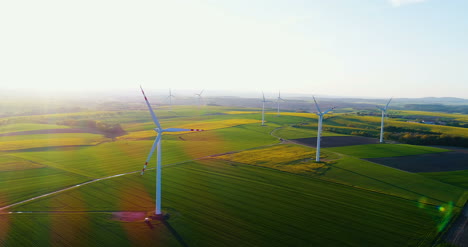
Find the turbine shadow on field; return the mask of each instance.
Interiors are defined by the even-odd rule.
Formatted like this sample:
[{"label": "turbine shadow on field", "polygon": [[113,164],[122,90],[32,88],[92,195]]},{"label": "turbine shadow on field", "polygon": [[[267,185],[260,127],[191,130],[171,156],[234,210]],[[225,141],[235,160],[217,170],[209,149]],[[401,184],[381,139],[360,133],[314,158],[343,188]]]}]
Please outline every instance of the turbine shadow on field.
[{"label": "turbine shadow on field", "polygon": [[177,240],[180,244],[180,245],[184,247],[188,247],[188,246],[182,237],[170,224],[167,220],[162,220],[162,222],[171,233]]}]

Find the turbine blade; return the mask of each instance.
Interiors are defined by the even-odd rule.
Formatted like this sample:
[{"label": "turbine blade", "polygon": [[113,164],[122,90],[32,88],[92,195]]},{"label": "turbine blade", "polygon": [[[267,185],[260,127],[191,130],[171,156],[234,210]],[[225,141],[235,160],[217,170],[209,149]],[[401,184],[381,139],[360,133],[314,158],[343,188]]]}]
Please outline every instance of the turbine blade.
[{"label": "turbine blade", "polygon": [[143,168],[141,172],[141,175],[143,175],[147,167],[148,163],[154,152],[157,146],[157,144],[161,139],[161,134],[158,134],[158,135],[155,140],[149,153]]},{"label": "turbine blade", "polygon": [[317,110],[319,110],[317,111],[321,113],[321,111],[316,100],[314,96],[313,97]]},{"label": "turbine blade", "polygon": [[325,114],[335,109],[337,107],[333,107],[329,109],[324,112],[323,114]]},{"label": "turbine blade", "polygon": [[388,106],[392,99],[391,97],[390,99],[387,103],[385,107],[385,111],[386,110]]},{"label": "turbine blade", "polygon": [[267,102],[265,100],[264,92],[262,90],[263,102]]},{"label": "turbine blade", "polygon": [[204,91],[204,89],[201,89],[203,90],[199,93],[200,97],[201,97],[201,96]]},{"label": "turbine blade", "polygon": [[193,131],[205,131],[202,129],[192,129],[176,128],[167,128],[169,129],[164,129],[164,132],[178,132]]},{"label": "turbine blade", "polygon": [[144,98],[148,107],[153,120],[153,121],[160,130],[161,128],[160,124],[152,108],[151,107],[149,102],[142,87],[141,88],[141,84],[140,86],[141,90],[144,96]]}]

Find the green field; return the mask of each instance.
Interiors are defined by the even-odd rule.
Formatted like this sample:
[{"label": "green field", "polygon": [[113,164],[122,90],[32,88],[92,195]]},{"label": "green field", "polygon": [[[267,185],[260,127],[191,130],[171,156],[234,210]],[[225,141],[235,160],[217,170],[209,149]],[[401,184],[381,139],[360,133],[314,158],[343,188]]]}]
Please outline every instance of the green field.
[{"label": "green field", "polygon": [[[91,178],[96,178],[118,174],[137,170],[141,169],[153,142],[154,141],[123,141],[110,142],[95,146],[69,150],[34,152],[11,153],[11,155],[70,172],[82,175]],[[267,134],[274,128],[262,127],[255,125],[243,125],[235,127],[210,131],[184,134],[175,136],[173,135],[164,135],[162,143],[162,147],[164,151],[164,156],[163,165],[199,158],[213,154],[235,151],[266,145],[277,143],[277,139]],[[250,142],[245,142],[247,138],[253,138]]]},{"label": "green field", "polygon": [[[307,138],[316,137],[317,135],[317,131],[316,127],[303,127],[295,126],[297,127],[287,126],[275,131],[275,135],[280,137],[284,139],[292,139]],[[341,134],[331,132],[323,131],[321,136],[343,136],[345,135]]]},{"label": "green field", "polygon": [[0,134],[14,132],[15,132],[38,130],[59,129],[69,128],[66,126],[60,125],[46,124],[26,123],[20,123],[18,124],[17,124],[0,125]]},{"label": "green field", "polygon": [[43,134],[21,135],[8,136],[0,137],[0,151],[9,151],[38,148],[60,147],[75,146],[80,146],[95,145],[107,141],[108,138],[103,137],[102,135],[87,133],[66,133],[64,134]]},{"label": "green field", "polygon": [[[238,153],[217,156],[216,158],[233,162],[258,166],[266,167],[298,174],[310,176],[316,178],[343,184],[354,187],[391,195],[408,199],[416,203],[422,200],[429,204],[435,205],[446,202],[452,201],[458,206],[463,206],[466,199],[468,199],[464,189],[427,178],[419,174],[410,173],[377,164],[354,157],[344,156],[340,153],[330,152],[327,148],[321,153],[322,163],[317,163],[313,161],[315,156],[315,149],[308,147],[297,145],[275,145],[275,146],[246,151]],[[400,146],[388,144],[387,150],[395,146],[398,148]],[[420,147],[424,150],[425,147]]]},{"label": "green field", "polygon": [[428,178],[441,181],[445,183],[455,185],[461,188],[468,189],[468,170],[463,170],[461,171],[442,172],[426,173],[421,173],[421,175],[428,177]]},{"label": "green field", "polygon": [[[288,139],[315,137],[317,121],[315,114],[289,112],[277,117],[273,111],[265,114],[266,126],[260,124],[261,113],[256,109],[236,109],[228,107],[205,107],[200,110],[192,106],[180,106],[169,112],[167,107],[154,107],[163,127],[206,128],[204,132],[180,133],[165,133],[162,140],[163,164],[163,210],[172,214],[166,224],[153,219],[153,229],[143,222],[144,216],[154,210],[155,156],[150,163],[150,170],[143,176],[139,175],[156,134],[148,112],[144,110],[114,111],[94,111],[0,118],[0,133],[61,128],[67,128],[55,123],[66,120],[93,120],[121,125],[127,133],[115,138],[106,138],[102,135],[85,133],[68,133],[0,136],[0,207],[86,182],[91,182],[65,191],[6,208],[0,214],[0,246],[101,246],[105,245],[130,246],[221,246],[431,246],[447,226],[448,221],[459,212],[468,197],[467,190],[468,184],[463,178],[466,172],[414,174],[375,164],[361,158],[404,156],[448,151],[444,149],[400,144],[362,145],[322,149],[322,163],[314,163],[315,149],[294,144],[281,144],[279,138]],[[375,131],[376,117],[358,117],[348,114],[334,114],[323,122],[325,126],[355,131]],[[128,221],[116,216],[128,212],[138,214],[139,218]],[[124,173],[128,174],[93,182],[91,181]],[[324,132],[325,136],[341,135],[336,133]]]},{"label": "green field", "polygon": [[[163,168],[164,209],[173,214],[169,222],[182,239],[191,246],[229,246],[248,246],[252,245],[273,246],[302,246],[306,245],[321,246],[415,246],[419,244],[426,246],[437,233],[437,226],[445,215],[432,206],[420,208],[411,201],[325,181],[262,168],[243,165],[235,165],[215,160],[199,161]],[[149,172],[143,177],[133,174],[88,185],[59,195],[18,206],[12,209],[19,211],[43,211],[56,210],[61,211],[85,209],[89,211],[144,211],[153,209],[152,188],[154,184],[154,172]],[[103,228],[101,243],[113,243],[117,235],[133,224],[113,222],[109,216],[101,215]],[[33,228],[41,222],[23,221],[15,215],[10,215],[10,225],[26,228]],[[18,244],[32,240],[13,236],[6,240],[6,244],[13,243]],[[97,217],[84,213],[87,226],[96,223],[89,219]],[[120,245],[133,245],[132,239],[128,239]],[[53,224],[48,224],[53,235],[61,233],[54,231]],[[42,239],[43,243],[57,243],[50,239]],[[152,234],[149,230],[143,228],[141,234]],[[56,216],[51,215],[43,221],[52,221]],[[66,240],[66,231],[57,239]],[[340,232],[340,238],[336,237],[336,232]],[[153,234],[151,238],[157,238],[158,234]],[[150,239],[156,245],[158,240]],[[67,224],[75,224],[73,220]]]},{"label": "green field", "polygon": [[7,171],[0,172],[0,208],[9,204],[28,199],[37,196],[90,180],[88,178],[75,173],[72,173],[49,167],[43,167],[41,168],[23,170]]},{"label": "green field", "polygon": [[441,152],[446,152],[450,150],[432,147],[401,144],[367,144],[365,145],[357,145],[341,147],[325,148],[323,149],[329,151],[336,152],[360,158],[370,158],[393,157],[398,156],[417,155],[421,154]]}]

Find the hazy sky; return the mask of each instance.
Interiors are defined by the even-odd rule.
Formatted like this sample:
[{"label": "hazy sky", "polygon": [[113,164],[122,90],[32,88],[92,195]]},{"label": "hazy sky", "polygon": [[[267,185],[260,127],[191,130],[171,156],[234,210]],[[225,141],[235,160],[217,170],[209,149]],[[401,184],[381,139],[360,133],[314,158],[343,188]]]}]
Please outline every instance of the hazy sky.
[{"label": "hazy sky", "polygon": [[65,89],[121,89],[138,90],[139,83],[150,89],[169,89],[217,90],[254,91],[321,94],[342,96],[399,97],[449,96],[468,98],[468,1],[464,0],[188,0],[140,0],[136,1],[104,0],[40,0],[0,0],[0,89],[17,88]]}]

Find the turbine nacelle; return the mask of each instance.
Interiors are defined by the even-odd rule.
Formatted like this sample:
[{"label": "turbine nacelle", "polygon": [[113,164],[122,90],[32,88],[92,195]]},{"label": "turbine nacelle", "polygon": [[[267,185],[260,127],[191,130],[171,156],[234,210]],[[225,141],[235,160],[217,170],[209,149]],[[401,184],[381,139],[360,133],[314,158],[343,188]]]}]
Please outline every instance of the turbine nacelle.
[{"label": "turbine nacelle", "polygon": [[385,107],[376,106],[378,109],[384,112],[386,112],[390,103],[393,98],[390,98],[386,105],[385,106]]}]

